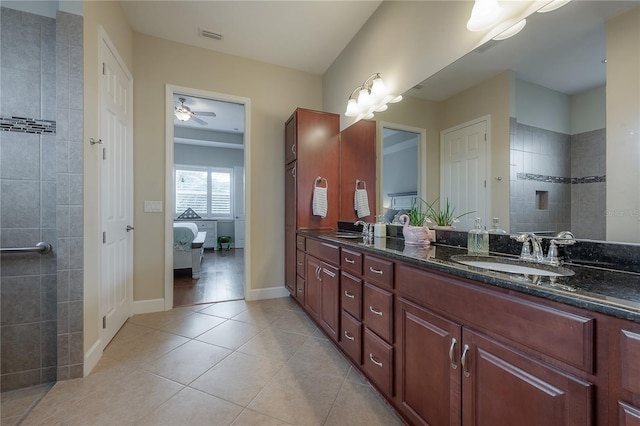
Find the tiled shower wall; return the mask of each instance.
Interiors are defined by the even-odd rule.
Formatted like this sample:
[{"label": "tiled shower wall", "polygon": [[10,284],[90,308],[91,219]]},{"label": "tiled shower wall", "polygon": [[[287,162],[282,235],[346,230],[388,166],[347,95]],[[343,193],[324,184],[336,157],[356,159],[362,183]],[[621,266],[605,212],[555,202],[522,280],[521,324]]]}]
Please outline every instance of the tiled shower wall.
[{"label": "tiled shower wall", "polygon": [[[82,17],[59,12],[58,20],[5,8],[0,8],[0,238],[2,247],[34,246],[39,240],[51,243],[55,249],[50,254],[8,254],[0,259],[0,297],[1,303],[0,348],[1,355],[0,390],[5,391],[82,375],[82,370],[82,30]],[[71,46],[80,47],[72,54]]]},{"label": "tiled shower wall", "polygon": [[[512,116],[510,124],[510,227],[510,232],[529,231],[544,231],[555,232],[571,229],[571,141],[569,135],[520,124]],[[546,192],[548,204],[542,208],[538,203],[537,192]]]},{"label": "tiled shower wall", "polygon": [[[511,145],[510,158],[511,167],[510,184],[510,218],[511,232],[528,231],[547,231],[554,233],[563,230],[571,230],[577,238],[602,240],[606,238],[605,226],[606,184],[605,162],[606,128],[574,135],[568,135],[517,123],[516,119],[512,117],[510,132]],[[548,196],[548,205],[544,208],[540,208],[536,192],[546,192]]]}]

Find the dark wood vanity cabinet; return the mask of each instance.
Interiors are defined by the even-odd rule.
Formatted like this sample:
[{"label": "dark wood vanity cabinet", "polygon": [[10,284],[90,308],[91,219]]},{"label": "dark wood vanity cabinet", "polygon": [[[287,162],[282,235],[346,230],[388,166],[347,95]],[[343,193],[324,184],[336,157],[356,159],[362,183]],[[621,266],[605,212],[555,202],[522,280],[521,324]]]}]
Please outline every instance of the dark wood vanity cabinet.
[{"label": "dark wood vanity cabinet", "polygon": [[609,410],[610,410],[610,424],[621,426],[640,426],[640,324],[623,321],[616,321],[611,328],[610,342],[612,387]]}]

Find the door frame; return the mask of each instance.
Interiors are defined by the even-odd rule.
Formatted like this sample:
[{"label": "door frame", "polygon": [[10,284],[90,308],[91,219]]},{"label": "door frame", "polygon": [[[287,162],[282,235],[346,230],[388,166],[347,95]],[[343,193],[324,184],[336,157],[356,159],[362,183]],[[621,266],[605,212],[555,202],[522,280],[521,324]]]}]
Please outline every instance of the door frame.
[{"label": "door frame", "polygon": [[377,186],[376,190],[379,195],[377,198],[377,212],[384,212],[383,203],[382,185],[383,179],[383,159],[384,155],[383,151],[384,147],[383,128],[385,128],[419,134],[419,139],[417,148],[418,162],[418,186],[417,190],[418,196],[427,201],[427,142],[426,129],[388,122],[382,121],[377,121],[376,138],[376,153],[377,159],[376,163]]},{"label": "door frame", "polygon": [[[491,183],[490,179],[491,173],[491,115],[485,115],[443,130],[440,133],[440,192],[439,196],[441,201],[443,199],[444,187],[444,158],[445,154],[444,150],[445,136],[448,133],[459,130],[465,127],[485,122],[486,130],[485,159],[485,180],[486,184],[485,201],[485,212],[486,216],[483,220],[487,221],[492,217],[491,194]],[[486,221],[484,225],[489,225]]]},{"label": "door frame", "polygon": [[[102,115],[103,89],[104,81],[102,71],[102,65],[105,55],[104,47],[108,48],[123,71],[128,81],[128,93],[127,104],[129,125],[127,135],[131,145],[131,171],[130,205],[131,222],[133,226],[134,214],[133,202],[134,190],[133,145],[133,77],[117,49],[102,26],[98,27],[99,36],[98,59],[99,80],[98,100],[100,115],[98,122],[100,138],[102,135],[103,127]],[[100,254],[99,266],[100,286],[98,293],[98,323],[100,347],[102,351],[109,342],[105,342],[105,329],[102,323],[102,319],[105,314],[102,294],[104,265],[103,263],[105,246],[100,238],[99,248]],[[131,257],[130,262],[131,269],[128,275],[127,285],[128,307],[128,318],[133,314],[133,276],[134,262],[133,258],[134,252],[134,236],[132,233],[128,243]],[[103,190],[103,174],[102,145],[99,144],[101,158],[98,162],[98,174],[100,180],[98,200],[100,215],[100,234],[104,231]]]},{"label": "door frame", "polygon": [[[251,155],[251,140],[250,99],[243,97],[174,85],[166,83],[165,90],[165,132],[166,136],[165,145],[165,254],[164,289],[164,305],[165,310],[173,309],[173,245],[172,241],[174,214],[173,182],[174,152],[174,142],[173,97],[175,93],[204,98],[218,101],[231,102],[244,105],[245,111],[244,156],[245,190],[244,196],[245,202],[245,247],[250,247],[251,229],[250,213],[251,175],[250,163]],[[251,286],[251,251],[245,248],[244,265],[245,275],[244,296],[246,300]]]}]

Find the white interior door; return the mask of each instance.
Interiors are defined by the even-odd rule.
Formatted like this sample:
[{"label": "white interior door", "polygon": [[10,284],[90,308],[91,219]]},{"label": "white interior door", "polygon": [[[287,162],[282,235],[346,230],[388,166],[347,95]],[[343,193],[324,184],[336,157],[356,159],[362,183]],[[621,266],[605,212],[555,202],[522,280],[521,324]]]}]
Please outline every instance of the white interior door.
[{"label": "white interior door", "polygon": [[102,146],[101,183],[102,238],[100,311],[102,318],[102,342],[105,347],[131,314],[133,275],[133,179],[132,98],[132,80],[128,72],[118,59],[118,54],[105,36],[101,43],[102,72],[100,85],[101,95],[101,119],[100,123]]},{"label": "white interior door", "polygon": [[234,166],[234,213],[234,233],[235,235],[234,248],[245,248],[245,188],[244,167]]},{"label": "white interior door", "polygon": [[441,184],[440,207],[446,206],[447,198],[451,206],[456,208],[454,215],[471,211],[475,212],[465,216],[455,225],[458,230],[465,231],[473,228],[475,217],[481,217],[483,225],[488,224],[486,175],[487,171],[487,121],[483,120],[442,132],[441,143]]}]

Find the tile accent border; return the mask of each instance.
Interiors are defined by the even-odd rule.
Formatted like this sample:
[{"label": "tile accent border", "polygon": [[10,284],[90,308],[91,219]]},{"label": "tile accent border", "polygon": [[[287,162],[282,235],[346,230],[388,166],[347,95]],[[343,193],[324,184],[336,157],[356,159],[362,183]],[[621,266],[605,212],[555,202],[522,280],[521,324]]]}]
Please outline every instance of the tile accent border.
[{"label": "tile accent border", "polygon": [[12,116],[13,117],[0,117],[0,130],[13,132],[37,134],[56,134],[56,121]]},{"label": "tile accent border", "polygon": [[553,176],[536,174],[528,173],[517,173],[517,180],[523,180],[554,183],[565,184],[574,184],[597,183],[606,182],[606,175],[600,176],[589,176],[578,178],[572,178]]}]

